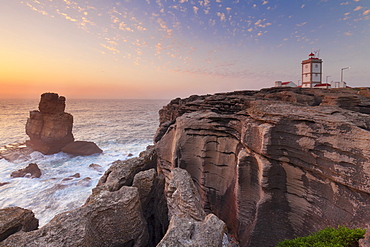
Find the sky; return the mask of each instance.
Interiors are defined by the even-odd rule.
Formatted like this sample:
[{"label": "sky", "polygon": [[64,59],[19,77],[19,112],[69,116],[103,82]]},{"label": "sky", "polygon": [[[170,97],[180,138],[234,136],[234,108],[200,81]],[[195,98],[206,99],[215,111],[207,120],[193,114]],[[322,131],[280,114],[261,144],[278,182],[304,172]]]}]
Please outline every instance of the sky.
[{"label": "sky", "polygon": [[339,81],[341,68],[350,67],[344,71],[344,79],[350,87],[370,86],[370,0],[173,0],[0,0],[0,98],[37,98],[44,92],[55,92],[70,98],[110,98],[165,99],[239,90],[255,90],[274,86],[275,81],[292,81],[298,84],[301,79],[301,61],[307,59],[310,52],[315,52],[323,61],[323,81]]}]

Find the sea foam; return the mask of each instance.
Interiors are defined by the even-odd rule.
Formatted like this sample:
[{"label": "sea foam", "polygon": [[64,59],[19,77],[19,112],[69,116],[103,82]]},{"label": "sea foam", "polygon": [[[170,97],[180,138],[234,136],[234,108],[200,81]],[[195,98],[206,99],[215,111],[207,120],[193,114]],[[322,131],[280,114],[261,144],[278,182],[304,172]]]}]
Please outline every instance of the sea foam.
[{"label": "sea foam", "polygon": [[[71,104],[67,103],[66,112],[70,112],[74,117],[74,127],[73,132],[77,140],[93,141],[102,149],[104,153],[87,156],[74,156],[63,153],[63,152],[51,155],[44,155],[39,152],[32,152],[28,160],[9,162],[4,159],[0,159],[0,183],[8,183],[0,187],[0,208],[12,206],[18,206],[32,210],[40,222],[41,227],[52,219],[56,214],[77,208],[83,205],[105,170],[116,160],[124,160],[132,156],[136,156],[152,143],[153,136],[158,125],[157,111],[167,102],[158,100],[100,100],[96,101],[90,100],[72,100]],[[12,126],[10,133],[2,128],[1,134],[5,136],[4,140],[14,140],[11,135],[25,138],[17,141],[21,142],[28,138],[24,133],[24,126],[26,119],[24,114],[17,114],[18,118],[11,115],[11,109],[7,108],[7,116],[18,123],[18,127]],[[43,175],[39,178],[10,178],[11,172],[24,168],[30,163],[37,163]],[[23,105],[17,107],[17,104],[13,103],[16,112],[20,112],[19,108],[26,108],[31,111],[37,107]],[[0,126],[10,126],[8,122],[4,124],[4,117],[0,121]],[[0,116],[5,114],[0,111]]]}]

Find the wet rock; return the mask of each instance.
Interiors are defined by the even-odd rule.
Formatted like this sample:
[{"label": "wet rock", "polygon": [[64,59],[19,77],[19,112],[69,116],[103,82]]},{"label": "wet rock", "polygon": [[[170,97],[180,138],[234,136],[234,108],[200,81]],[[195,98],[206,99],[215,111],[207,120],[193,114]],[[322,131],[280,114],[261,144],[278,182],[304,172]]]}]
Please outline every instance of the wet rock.
[{"label": "wet rock", "polygon": [[39,151],[44,154],[51,154],[60,152],[62,147],[74,141],[74,138],[72,133],[73,119],[72,115],[64,112],[65,104],[65,97],[59,95],[54,93],[45,93],[40,96],[39,111],[31,111],[26,124],[26,133],[31,139],[25,143],[34,150]]},{"label": "wet rock", "polygon": [[5,185],[9,184],[9,182],[0,182],[0,187]]},{"label": "wet rock", "polygon": [[89,177],[86,177],[81,180],[77,182],[78,187],[79,186],[83,186],[87,187],[91,185],[92,181],[93,180]]},{"label": "wet rock", "polygon": [[17,171],[12,172],[11,175],[12,178],[23,177],[36,178],[40,178],[42,173],[37,164],[33,163],[31,163],[25,168],[21,169]]},{"label": "wet rock", "polygon": [[75,178],[80,178],[80,173],[75,173],[75,174],[61,180],[63,181],[61,182],[65,181],[69,181],[74,179]]},{"label": "wet rock", "polygon": [[31,158],[30,154],[35,151],[31,148],[26,146],[25,143],[16,143],[14,144],[9,144],[2,147],[0,147],[0,159],[3,158],[8,161],[14,163],[19,163],[24,162],[31,159]]},{"label": "wet rock", "polygon": [[89,168],[95,170],[99,172],[104,172],[104,168],[101,166],[97,164],[91,164],[90,163]]},{"label": "wet rock", "polygon": [[38,228],[38,220],[34,217],[34,213],[32,211],[18,207],[9,207],[4,209],[0,209],[0,242],[16,232],[21,231],[27,232],[35,230]]},{"label": "wet rock", "polygon": [[70,176],[70,177],[75,178],[80,178],[80,173],[75,173],[75,174]]},{"label": "wet rock", "polygon": [[68,144],[60,150],[66,153],[75,155],[86,156],[103,152],[94,142],[82,141],[75,141],[73,142]]}]

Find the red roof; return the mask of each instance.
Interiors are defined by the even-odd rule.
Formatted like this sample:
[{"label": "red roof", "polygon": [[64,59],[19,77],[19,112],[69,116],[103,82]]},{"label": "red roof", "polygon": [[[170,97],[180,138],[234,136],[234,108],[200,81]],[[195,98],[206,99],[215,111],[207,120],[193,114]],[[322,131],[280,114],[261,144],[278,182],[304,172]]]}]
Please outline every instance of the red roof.
[{"label": "red roof", "polygon": [[310,56],[314,56],[315,54],[312,53],[312,52],[308,55]]},{"label": "red roof", "polygon": [[330,86],[332,85],[328,83],[324,83],[322,84],[317,84],[313,87],[326,86]]},{"label": "red roof", "polygon": [[283,82],[280,84],[285,85],[286,85],[290,83],[290,81],[286,82]]}]

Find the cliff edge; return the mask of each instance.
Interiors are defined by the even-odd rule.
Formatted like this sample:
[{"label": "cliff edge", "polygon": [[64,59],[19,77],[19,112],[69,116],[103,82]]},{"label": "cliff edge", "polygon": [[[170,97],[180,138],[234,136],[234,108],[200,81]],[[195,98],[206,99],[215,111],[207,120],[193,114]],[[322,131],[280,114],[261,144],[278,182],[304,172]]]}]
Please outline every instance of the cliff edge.
[{"label": "cliff edge", "polygon": [[192,96],[186,99],[174,99],[160,111],[160,127],[155,138],[158,160],[157,168],[166,178],[170,177],[170,172],[177,167],[188,170],[200,192],[203,207],[208,212],[212,212],[223,220],[240,241],[240,246],[275,246],[278,241],[304,235],[328,226],[369,227],[370,221],[370,101],[367,90],[343,89],[337,90],[290,88],[272,88],[259,91],[244,91],[201,96]]}]

